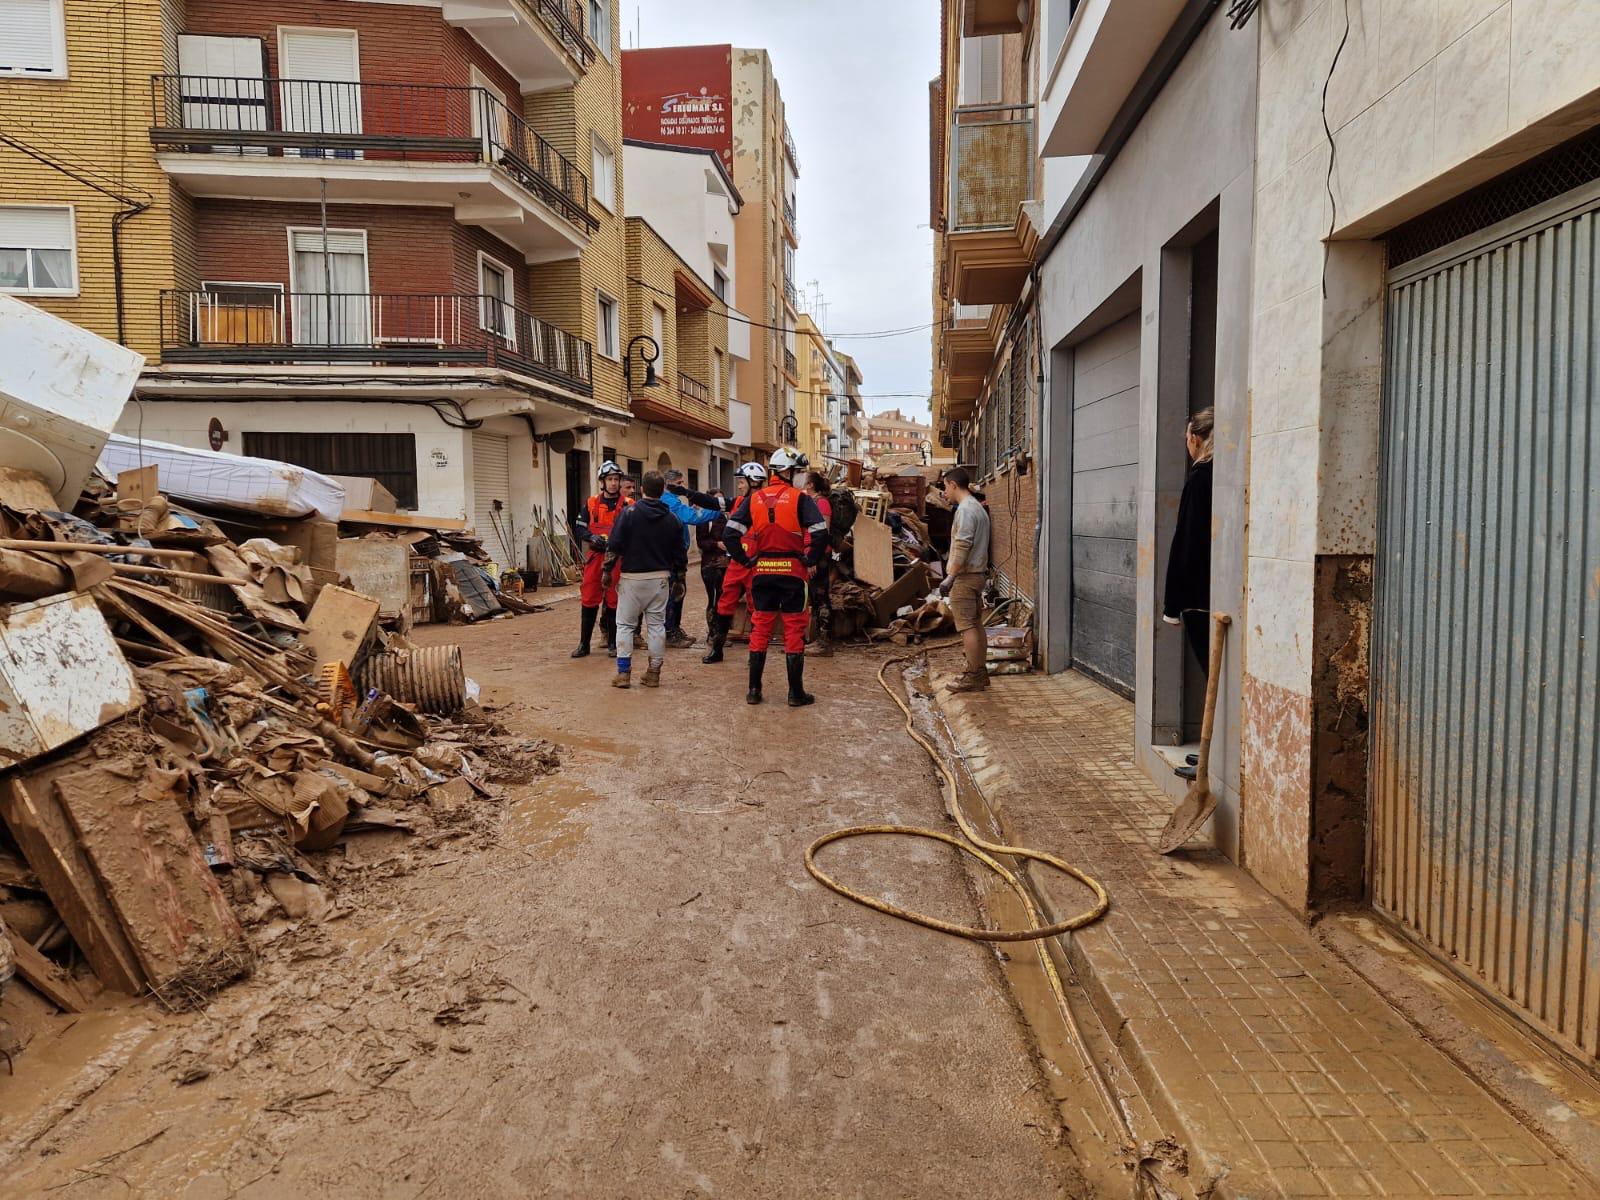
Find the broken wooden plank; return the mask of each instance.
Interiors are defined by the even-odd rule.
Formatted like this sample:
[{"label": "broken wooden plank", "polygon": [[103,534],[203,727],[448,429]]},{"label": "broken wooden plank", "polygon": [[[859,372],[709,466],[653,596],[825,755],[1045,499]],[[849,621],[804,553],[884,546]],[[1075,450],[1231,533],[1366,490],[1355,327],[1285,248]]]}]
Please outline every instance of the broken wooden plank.
[{"label": "broken wooden plank", "polygon": [[404,513],[389,513],[367,510],[345,510],[340,517],[341,524],[359,524],[385,527],[449,531],[459,531],[467,528],[465,519],[439,517]]},{"label": "broken wooden plank", "polygon": [[893,536],[890,527],[864,514],[859,514],[852,529],[852,539],[854,550],[854,571],[856,578],[875,588],[886,589],[895,583],[893,564]]},{"label": "broken wooden plank", "polygon": [[0,815],[88,963],[106,989],[137,995],[144,987],[146,977],[53,789],[54,776],[78,768],[82,760],[76,755],[10,778],[9,786],[0,788]]},{"label": "broken wooden plank", "polygon": [[183,549],[142,547],[97,543],[73,542],[59,542],[29,539],[0,539],[0,549],[21,550],[61,554],[76,553],[86,553],[108,555],[123,555],[139,557],[193,559],[193,551]]},{"label": "broken wooden plank", "polygon": [[68,1013],[81,1013],[88,1009],[89,1003],[73,979],[61,968],[47,958],[42,953],[6,927],[4,931],[11,946],[17,971],[28,983],[59,1008]]},{"label": "broken wooden plank", "polygon": [[211,873],[174,797],[181,776],[119,758],[86,763],[54,780],[54,790],[153,990],[175,1001],[206,993],[247,970],[250,958],[241,927]]},{"label": "broken wooden plank", "polygon": [[160,496],[159,481],[159,468],[155,463],[137,468],[133,468],[119,472],[116,479],[116,494],[119,501],[137,501],[140,509]]}]

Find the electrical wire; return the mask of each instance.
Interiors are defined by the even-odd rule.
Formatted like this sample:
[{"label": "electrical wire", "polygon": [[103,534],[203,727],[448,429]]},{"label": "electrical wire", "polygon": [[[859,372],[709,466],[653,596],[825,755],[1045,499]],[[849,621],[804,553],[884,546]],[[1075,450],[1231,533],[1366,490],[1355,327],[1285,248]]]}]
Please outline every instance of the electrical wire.
[{"label": "electrical wire", "polygon": [[[828,334],[829,340],[840,339],[877,339],[904,336],[948,325],[947,321],[935,321],[927,323],[894,329],[853,333]],[[724,309],[723,315],[730,321],[765,330],[783,333],[795,333],[794,327],[773,325],[736,315],[728,309],[725,301],[719,300]],[[628,276],[630,282],[664,297],[676,299],[677,292],[665,290],[636,277]]]},{"label": "electrical wire", "polygon": [[1332,237],[1337,224],[1337,199],[1333,186],[1333,178],[1335,170],[1337,146],[1328,118],[1328,94],[1334,74],[1350,35],[1349,0],[1343,0],[1344,29],[1324,82],[1321,95],[1321,119],[1329,149],[1329,158],[1325,183],[1325,187],[1330,203],[1330,218],[1327,236],[1324,240],[1324,252],[1321,284],[1323,300],[1327,299],[1327,273]]}]

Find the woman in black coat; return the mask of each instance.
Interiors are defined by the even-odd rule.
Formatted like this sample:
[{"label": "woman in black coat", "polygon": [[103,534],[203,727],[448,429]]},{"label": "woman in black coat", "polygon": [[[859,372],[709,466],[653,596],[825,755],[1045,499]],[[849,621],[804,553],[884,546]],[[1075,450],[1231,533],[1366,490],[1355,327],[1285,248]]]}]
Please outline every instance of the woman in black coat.
[{"label": "woman in black coat", "polygon": [[1208,649],[1210,598],[1210,553],[1211,549],[1214,410],[1209,407],[1191,416],[1186,429],[1186,445],[1192,462],[1182,492],[1168,564],[1163,601],[1163,620],[1170,624],[1181,624],[1204,673],[1209,669]]}]

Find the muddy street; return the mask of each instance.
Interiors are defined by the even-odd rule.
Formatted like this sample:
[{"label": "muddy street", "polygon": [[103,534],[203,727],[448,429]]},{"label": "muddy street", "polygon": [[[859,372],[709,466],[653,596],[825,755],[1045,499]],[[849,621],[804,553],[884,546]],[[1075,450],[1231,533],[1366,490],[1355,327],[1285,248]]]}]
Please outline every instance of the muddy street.
[{"label": "muddy street", "polygon": [[[1076,1196],[1085,1192],[993,950],[891,920],[836,898],[805,875],[803,849],[821,832],[862,821],[941,822],[937,776],[873,677],[882,654],[854,649],[809,664],[808,683],[821,701],[805,711],[782,706],[781,660],[769,672],[769,704],[746,707],[742,648],[720,667],[701,666],[700,649],[670,652],[662,689],[615,691],[605,654],[571,661],[577,607],[558,601],[549,612],[474,628],[422,630],[424,641],[460,640],[485,700],[513,730],[563,746],[559,772],[511,793],[493,830],[421,851],[395,834],[356,839],[334,913],[279,930],[254,978],[221,994],[203,1013],[169,1017],[144,1004],[86,1017],[23,1058],[0,1095],[0,1142],[10,1194],[65,1196],[872,1196]],[[925,842],[883,841],[828,850],[837,872],[911,907],[973,921],[981,916],[961,867]]]}]

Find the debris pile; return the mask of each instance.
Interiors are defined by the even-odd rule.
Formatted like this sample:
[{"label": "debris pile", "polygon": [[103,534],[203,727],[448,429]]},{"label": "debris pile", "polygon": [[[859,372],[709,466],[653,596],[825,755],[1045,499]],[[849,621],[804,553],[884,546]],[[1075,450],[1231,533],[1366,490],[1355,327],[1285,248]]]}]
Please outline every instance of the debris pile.
[{"label": "debris pile", "polygon": [[445,601],[475,612],[508,597],[473,565],[482,547],[465,534],[441,529],[411,542],[386,534],[338,539],[337,526],[318,513],[297,517],[187,506],[157,488],[158,466],[125,471],[114,486],[96,475],[70,514],[21,485],[0,490],[0,909],[8,965],[58,1006],[77,1012],[97,988],[153,996],[172,1009],[189,1008],[252,968],[250,926],[265,919],[313,920],[328,909],[330,879],[361,835],[378,831],[444,839],[485,827],[496,784],[525,781],[556,766],[551,746],[514,738],[480,707],[456,646],[415,647],[403,634],[405,612],[384,613],[384,599],[348,585],[344,546],[397,548],[407,559],[397,578],[409,593],[411,555],[443,568]]}]

